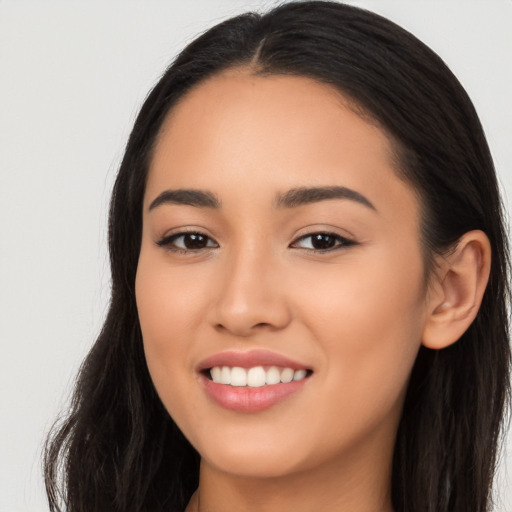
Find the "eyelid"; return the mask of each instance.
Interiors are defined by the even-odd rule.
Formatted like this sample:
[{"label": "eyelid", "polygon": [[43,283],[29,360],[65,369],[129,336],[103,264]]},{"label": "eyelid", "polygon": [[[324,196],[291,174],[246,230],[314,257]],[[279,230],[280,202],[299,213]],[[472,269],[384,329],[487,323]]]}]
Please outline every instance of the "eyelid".
[{"label": "eyelid", "polygon": [[323,253],[332,252],[337,250],[346,248],[357,244],[356,240],[341,235],[337,233],[325,230],[317,230],[301,235],[294,240],[290,246],[291,247],[299,241],[309,238],[313,237],[315,235],[323,235],[330,236],[336,239],[339,243],[333,247],[325,249],[301,248],[301,249],[315,253]]},{"label": "eyelid", "polygon": [[[156,245],[170,252],[187,255],[199,254],[206,250],[219,248],[219,244],[211,237],[202,231],[195,229],[182,228],[182,229],[163,236],[160,240],[156,242]],[[355,240],[328,230],[317,229],[300,235],[288,246],[293,249],[299,249],[316,254],[320,254],[332,252],[350,247],[357,244]],[[321,249],[302,247],[294,247],[299,242],[315,236],[316,235],[321,235],[334,238],[337,243],[334,246]],[[207,239],[206,246],[197,248],[182,248],[172,245],[174,241],[187,235],[197,235]],[[216,244],[216,247],[209,246],[208,243],[212,241]]]},{"label": "eyelid", "polygon": [[[179,230],[171,233],[167,233],[156,242],[156,245],[168,251],[176,253],[187,254],[196,254],[206,249],[218,248],[218,243],[210,236],[198,229],[192,229],[182,228]],[[206,247],[195,249],[180,248],[172,245],[173,241],[186,235],[198,235],[204,237],[209,241],[213,241],[217,246],[217,247],[206,246]]]}]

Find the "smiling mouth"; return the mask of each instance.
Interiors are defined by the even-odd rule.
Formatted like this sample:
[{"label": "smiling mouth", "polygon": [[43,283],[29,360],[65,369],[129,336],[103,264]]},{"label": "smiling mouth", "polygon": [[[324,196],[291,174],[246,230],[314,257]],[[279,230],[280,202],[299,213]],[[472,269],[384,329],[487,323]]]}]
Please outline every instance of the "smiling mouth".
[{"label": "smiling mouth", "polygon": [[228,366],[215,366],[208,369],[204,370],[203,374],[210,380],[217,384],[221,384],[234,387],[241,387],[256,388],[266,386],[273,386],[279,384],[285,384],[294,381],[300,381],[309,377],[313,372],[308,369],[299,369],[295,370],[288,367],[271,366],[267,367],[261,366],[256,366],[249,368],[245,368],[237,366],[232,367]]}]

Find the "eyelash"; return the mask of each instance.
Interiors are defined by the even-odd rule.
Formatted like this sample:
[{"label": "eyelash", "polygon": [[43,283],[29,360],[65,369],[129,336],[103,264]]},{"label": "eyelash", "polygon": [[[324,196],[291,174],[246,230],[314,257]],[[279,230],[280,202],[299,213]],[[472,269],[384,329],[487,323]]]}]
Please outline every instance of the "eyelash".
[{"label": "eyelash", "polygon": [[[206,238],[208,241],[213,240],[203,233],[196,231],[185,231],[163,237],[161,240],[156,243],[159,247],[162,247],[171,252],[182,254],[186,254],[197,253],[210,247],[204,247],[197,249],[187,249],[179,248],[172,245],[176,240],[187,235],[194,235]],[[291,245],[295,244],[299,241],[314,237],[319,235],[324,236],[333,237],[338,244],[334,246],[326,249],[304,248],[303,249],[310,252],[323,254],[356,245],[356,242],[331,232],[320,231],[318,232],[314,232],[303,235],[296,239]]]}]

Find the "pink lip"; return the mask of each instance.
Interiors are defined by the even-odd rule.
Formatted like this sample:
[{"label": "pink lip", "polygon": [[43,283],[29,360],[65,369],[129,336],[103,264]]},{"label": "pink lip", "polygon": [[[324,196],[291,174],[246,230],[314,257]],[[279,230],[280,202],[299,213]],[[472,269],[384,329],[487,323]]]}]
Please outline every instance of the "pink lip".
[{"label": "pink lip", "polygon": [[304,369],[309,369],[307,365],[301,363],[293,360],[285,356],[272,352],[264,350],[252,350],[243,352],[228,351],[216,354],[202,361],[198,364],[197,369],[200,372],[215,366],[223,366],[249,368],[256,366],[274,366],[291,368],[295,370]]},{"label": "pink lip", "polygon": [[227,385],[215,383],[202,374],[200,374],[199,378],[208,396],[225,409],[246,413],[253,413],[262,411],[271,407],[300,390],[309,379],[307,378],[297,381],[272,385],[268,385],[256,388],[244,387],[235,387]]},{"label": "pink lip", "polygon": [[225,409],[246,413],[253,413],[262,411],[271,407],[300,390],[309,379],[309,377],[301,380],[255,388],[247,387],[237,387],[215,383],[204,374],[205,370],[209,369],[215,366],[223,366],[249,368],[256,366],[275,366],[297,370],[310,368],[306,365],[279,354],[263,350],[252,350],[245,352],[239,352],[229,351],[216,354],[200,362],[197,368],[199,379],[207,394],[212,400]]}]

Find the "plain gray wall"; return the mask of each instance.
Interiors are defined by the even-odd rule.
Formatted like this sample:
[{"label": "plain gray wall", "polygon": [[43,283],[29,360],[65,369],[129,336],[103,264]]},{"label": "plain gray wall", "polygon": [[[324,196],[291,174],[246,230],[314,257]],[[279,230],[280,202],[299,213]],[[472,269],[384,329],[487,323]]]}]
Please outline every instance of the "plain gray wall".
[{"label": "plain gray wall", "polygon": [[[46,509],[39,460],[43,436],[68,397],[76,370],[101,326],[109,291],[109,274],[106,251],[106,212],[111,186],[133,119],[147,92],[178,50],[204,29],[241,11],[271,7],[275,1],[224,0],[142,1],[46,1],[0,0],[0,455],[0,512],[33,512]],[[422,1],[366,0],[351,3],[382,13],[413,32],[442,56],[469,92],[481,117],[498,170],[509,210],[512,196],[512,2],[508,0],[462,0]],[[509,435],[509,456],[502,461],[497,488],[501,499],[495,512],[512,511],[512,440]]]}]

